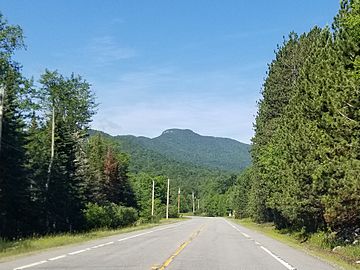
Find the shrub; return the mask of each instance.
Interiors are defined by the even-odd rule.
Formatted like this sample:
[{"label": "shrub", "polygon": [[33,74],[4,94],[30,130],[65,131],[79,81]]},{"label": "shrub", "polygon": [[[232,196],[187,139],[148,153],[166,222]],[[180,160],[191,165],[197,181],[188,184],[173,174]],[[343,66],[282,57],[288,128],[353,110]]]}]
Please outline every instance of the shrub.
[{"label": "shrub", "polygon": [[87,227],[91,229],[94,228],[98,228],[109,227],[111,220],[110,216],[109,216],[107,211],[104,207],[100,206],[96,203],[88,203],[83,211],[86,222]]},{"label": "shrub", "polygon": [[140,215],[143,221],[150,222],[159,222],[161,218],[165,217],[166,209],[165,210],[165,205],[163,205],[159,199],[155,199],[154,204],[154,216],[151,216],[151,200],[148,201],[147,207],[145,207],[141,210]]},{"label": "shrub", "polygon": [[138,218],[137,212],[134,208],[126,207],[112,203],[105,206],[101,206],[96,203],[88,203],[83,211],[86,222],[86,224],[89,229],[98,228],[118,228],[130,225],[135,223]]},{"label": "shrub", "polygon": [[108,206],[106,208],[111,219],[110,228],[115,228],[122,227],[134,224],[138,218],[138,216],[137,212],[134,208],[128,207],[126,207],[112,203]]},{"label": "shrub", "polygon": [[179,217],[178,210],[177,206],[171,205],[169,207],[169,218],[177,218]]}]

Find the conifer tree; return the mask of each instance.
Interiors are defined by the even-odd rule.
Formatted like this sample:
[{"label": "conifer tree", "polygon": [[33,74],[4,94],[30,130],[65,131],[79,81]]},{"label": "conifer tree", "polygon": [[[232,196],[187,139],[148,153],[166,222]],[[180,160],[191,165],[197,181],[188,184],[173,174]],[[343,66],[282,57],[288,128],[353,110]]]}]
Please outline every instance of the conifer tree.
[{"label": "conifer tree", "polygon": [[43,107],[45,118],[45,128],[48,133],[48,153],[51,153],[45,186],[45,204],[46,214],[45,219],[48,230],[68,230],[81,225],[81,209],[83,205],[83,180],[78,173],[81,164],[77,159],[79,148],[87,133],[88,126],[94,113],[94,98],[90,89],[90,85],[80,77],[72,74],[70,78],[65,78],[57,72],[46,71],[42,76],[40,82],[42,86],[39,92],[41,109]]},{"label": "conifer tree", "polygon": [[26,225],[29,202],[29,182],[26,177],[26,171],[24,167],[25,159],[25,121],[27,110],[27,101],[30,90],[29,84],[23,77],[20,72],[20,68],[18,64],[12,60],[12,56],[15,50],[23,47],[23,39],[21,27],[9,25],[0,13],[0,86],[5,91],[1,101],[2,109],[1,113],[0,138],[0,237],[12,237],[24,234],[31,229]]}]

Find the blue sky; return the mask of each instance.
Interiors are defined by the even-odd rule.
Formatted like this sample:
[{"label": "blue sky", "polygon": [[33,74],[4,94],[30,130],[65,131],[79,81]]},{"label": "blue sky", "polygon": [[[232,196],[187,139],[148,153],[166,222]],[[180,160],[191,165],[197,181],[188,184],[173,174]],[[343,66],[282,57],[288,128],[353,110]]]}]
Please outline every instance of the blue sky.
[{"label": "blue sky", "polygon": [[16,58],[23,66],[24,74],[37,80],[45,68],[58,70],[65,75],[73,73],[80,74],[91,83],[100,104],[92,126],[111,134],[130,134],[154,137],[169,128],[189,128],[201,134],[232,138],[248,143],[253,135],[253,124],[262,85],[268,65],[274,57],[274,51],[291,30],[301,34],[316,25],[323,27],[331,24],[339,6],[339,0],[260,0],[256,1],[234,0],[142,0],[102,0],[53,1],[1,0],[0,10],[11,24],[19,24],[25,31],[27,50],[16,53]]}]

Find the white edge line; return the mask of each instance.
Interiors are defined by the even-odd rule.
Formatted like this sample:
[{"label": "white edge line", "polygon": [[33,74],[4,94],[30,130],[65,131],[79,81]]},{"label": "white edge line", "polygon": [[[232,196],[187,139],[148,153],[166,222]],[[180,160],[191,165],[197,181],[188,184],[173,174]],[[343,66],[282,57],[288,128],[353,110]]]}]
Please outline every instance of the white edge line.
[{"label": "white edge line", "polygon": [[259,247],[261,248],[271,256],[287,268],[287,269],[292,270],[296,270],[296,268],[295,268],[291,265],[280,258],[274,254],[269,250],[266,248],[262,246]]},{"label": "white edge line", "polygon": [[[259,247],[261,248],[275,259],[287,268],[287,269],[292,270],[296,270],[296,268],[291,265],[274,254],[269,250],[261,245],[260,243],[255,241],[256,244],[261,246]],[[252,238],[250,236],[245,233],[242,232],[235,226],[228,221],[224,219],[224,221],[230,225],[235,229],[238,231],[244,236],[248,238]]]},{"label": "white edge line", "polygon": [[15,270],[19,270],[28,268],[38,265],[46,263],[48,261],[43,260],[45,261],[41,261],[37,262],[27,265],[16,268],[13,269]]},{"label": "white edge line", "polygon": [[[60,256],[54,257],[47,260],[37,262],[27,265],[16,268],[13,269],[15,270],[20,270],[32,267],[38,265],[43,264],[49,261],[53,261],[66,257],[66,255],[62,255]],[[118,242],[123,241],[137,237],[155,232],[160,231],[167,229],[173,228],[178,226],[180,225],[173,225],[167,227],[161,228],[154,230],[142,233],[124,238],[117,240]],[[113,241],[97,245],[90,248],[88,248],[81,250],[76,251],[69,253],[66,254],[70,255],[75,255],[89,250],[94,249],[108,245],[114,244],[114,242]]]},{"label": "white edge line", "polygon": [[61,255],[56,257],[50,258],[49,257],[48,261],[54,261],[59,259],[64,258],[67,256],[65,255]]},{"label": "white edge line", "polygon": [[69,255],[74,255],[87,251],[86,249],[82,249],[82,250],[75,251],[70,253],[67,254]]},{"label": "white edge line", "polygon": [[234,229],[238,231],[245,237],[251,239],[251,238],[252,237],[247,234],[243,232],[238,228],[234,225],[232,224],[228,221],[224,219],[224,221],[234,228]]}]

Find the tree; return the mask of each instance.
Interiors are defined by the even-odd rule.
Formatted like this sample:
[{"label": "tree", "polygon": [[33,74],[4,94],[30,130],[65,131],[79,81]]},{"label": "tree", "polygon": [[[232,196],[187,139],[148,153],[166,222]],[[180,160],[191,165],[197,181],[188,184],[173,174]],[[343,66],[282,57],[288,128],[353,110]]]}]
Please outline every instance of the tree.
[{"label": "tree", "polygon": [[27,226],[26,227],[29,208],[29,189],[30,185],[26,175],[26,171],[24,167],[25,159],[25,119],[27,116],[27,102],[31,89],[28,81],[24,79],[20,72],[20,68],[18,64],[12,60],[12,56],[15,50],[23,47],[23,39],[21,27],[17,26],[9,25],[0,13],[0,86],[5,90],[1,102],[2,115],[0,127],[0,237],[12,237],[24,234],[31,229]]},{"label": "tree", "polygon": [[165,216],[166,195],[167,185],[166,187],[167,178],[163,176],[152,176],[148,174],[144,173],[139,173],[139,174],[131,176],[133,189],[135,193],[136,199],[140,213],[140,217],[146,220],[152,220],[151,211],[151,207],[152,185],[152,181],[155,181],[155,218],[159,219]]},{"label": "tree", "polygon": [[125,206],[129,206],[136,207],[136,203],[134,195],[128,175],[129,157],[125,154],[120,152],[117,144],[104,138],[99,133],[89,139],[86,152],[86,159],[88,163],[85,179],[86,189],[85,195],[89,201],[102,205],[110,203],[121,204]]},{"label": "tree", "polygon": [[42,86],[39,91],[39,104],[43,111],[45,129],[48,133],[48,151],[50,157],[48,163],[49,164],[45,186],[45,193],[46,225],[49,230],[67,230],[81,226],[81,209],[83,206],[83,196],[82,192],[83,180],[79,172],[81,164],[77,158],[81,151],[82,143],[87,133],[87,130],[93,114],[95,106],[94,96],[90,89],[90,84],[85,81],[79,76],[71,75],[70,78],[65,78],[57,72],[51,72],[47,70],[42,74],[40,82]]},{"label": "tree", "polygon": [[341,77],[345,78],[341,84],[337,83],[339,90],[333,98],[336,100],[335,107],[336,122],[333,129],[337,131],[332,133],[336,140],[330,167],[333,173],[329,187],[329,191],[324,198],[324,202],[326,206],[325,218],[330,228],[344,238],[351,239],[356,235],[355,231],[359,228],[360,218],[360,184],[358,177],[360,170],[360,90],[360,34],[360,1],[356,0],[342,0],[341,7],[333,25],[335,32],[335,47],[341,62]]},{"label": "tree", "polygon": [[359,19],[359,1],[342,1],[342,7],[334,23],[334,35],[327,29],[314,28],[309,32],[298,37],[293,35],[276,54],[276,58],[271,65],[264,85],[263,98],[259,104],[259,111],[256,120],[256,131],[252,155],[254,161],[252,183],[248,206],[253,217],[259,221],[273,220],[279,229],[285,227],[312,233],[319,229],[329,229],[347,237],[356,229],[359,222],[359,182],[356,176],[359,171],[359,91],[357,73]]},{"label": "tree", "polygon": [[234,210],[235,216],[235,217],[239,218],[243,218],[251,216],[250,215],[249,198],[252,185],[252,167],[250,167],[242,172],[238,177],[237,182],[234,188],[233,194],[230,195],[234,198],[232,198],[232,209]]}]

